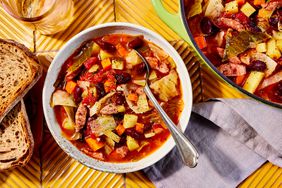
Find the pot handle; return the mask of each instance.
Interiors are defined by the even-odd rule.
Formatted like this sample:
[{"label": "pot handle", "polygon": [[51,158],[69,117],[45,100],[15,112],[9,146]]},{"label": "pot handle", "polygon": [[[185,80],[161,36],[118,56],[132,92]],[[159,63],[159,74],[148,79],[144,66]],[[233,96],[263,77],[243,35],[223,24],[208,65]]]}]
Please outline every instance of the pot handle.
[{"label": "pot handle", "polygon": [[[188,36],[188,35],[183,22],[182,21],[181,11],[179,9],[178,12],[176,14],[172,14],[167,11],[164,7],[161,1],[162,0],[151,0],[154,8],[156,11],[159,17],[173,30],[183,39],[189,44],[192,46],[193,46],[193,44]],[[179,3],[180,5],[180,0]]]}]

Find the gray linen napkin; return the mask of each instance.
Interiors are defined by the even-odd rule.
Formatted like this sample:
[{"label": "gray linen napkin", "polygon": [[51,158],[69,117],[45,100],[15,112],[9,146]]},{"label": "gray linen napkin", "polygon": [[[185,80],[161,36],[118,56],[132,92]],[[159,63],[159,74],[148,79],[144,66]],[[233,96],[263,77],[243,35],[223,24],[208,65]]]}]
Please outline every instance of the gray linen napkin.
[{"label": "gray linen napkin", "polygon": [[177,150],[175,148],[163,159],[152,166],[144,170],[153,183],[158,187],[197,188],[220,188],[235,187],[259,167],[267,160],[281,167],[282,167],[282,110],[270,107],[266,105],[250,99],[213,99],[206,102],[194,105],[190,121],[185,133],[196,147],[200,153],[199,163],[196,168],[191,169],[183,165]]}]

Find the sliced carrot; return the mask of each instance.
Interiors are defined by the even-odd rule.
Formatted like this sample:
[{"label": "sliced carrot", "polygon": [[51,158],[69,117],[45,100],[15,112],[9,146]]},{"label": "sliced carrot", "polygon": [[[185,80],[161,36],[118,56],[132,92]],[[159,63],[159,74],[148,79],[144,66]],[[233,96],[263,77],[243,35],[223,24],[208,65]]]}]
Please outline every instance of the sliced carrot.
[{"label": "sliced carrot", "polygon": [[124,133],[125,129],[123,125],[121,124],[119,124],[116,128],[117,134],[120,136]]},{"label": "sliced carrot", "polygon": [[136,124],[135,128],[137,132],[142,133],[144,132],[144,124],[140,123],[136,123]]},{"label": "sliced carrot", "polygon": [[261,5],[265,3],[265,0],[254,0],[254,3],[253,4],[257,6]]},{"label": "sliced carrot", "polygon": [[105,58],[107,59],[103,59],[101,62],[103,69],[107,69],[111,67],[111,62],[110,58]]},{"label": "sliced carrot", "polygon": [[120,43],[116,45],[116,48],[119,54],[123,57],[125,57],[128,53],[127,49],[125,48],[124,48]]},{"label": "sliced carrot", "polygon": [[240,75],[242,76],[238,76],[235,78],[235,82],[237,85],[241,85],[242,84],[244,80],[246,75]]},{"label": "sliced carrot", "polygon": [[97,141],[97,140],[90,137],[86,138],[85,139],[85,140],[89,147],[94,151],[96,151],[103,147],[104,147],[105,144],[102,142]]},{"label": "sliced carrot", "polygon": [[245,4],[245,0],[236,0],[239,6]]},{"label": "sliced carrot", "polygon": [[128,100],[137,102],[138,98],[138,95],[134,93],[130,93],[128,96]]},{"label": "sliced carrot", "polygon": [[68,81],[65,87],[65,89],[69,94],[73,94],[72,93],[75,88],[77,84],[76,82],[72,81]]},{"label": "sliced carrot", "polygon": [[198,37],[194,37],[194,39],[200,49],[203,49],[207,47],[207,45],[206,40],[204,36],[196,36]]}]

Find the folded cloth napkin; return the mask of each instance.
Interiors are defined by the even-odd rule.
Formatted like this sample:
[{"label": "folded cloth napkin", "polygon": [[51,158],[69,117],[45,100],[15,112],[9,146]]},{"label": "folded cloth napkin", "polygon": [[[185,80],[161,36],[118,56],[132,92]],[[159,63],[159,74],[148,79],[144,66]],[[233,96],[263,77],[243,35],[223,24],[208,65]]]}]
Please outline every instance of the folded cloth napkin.
[{"label": "folded cloth napkin", "polygon": [[206,102],[194,105],[190,121],[185,133],[196,147],[200,155],[198,165],[192,169],[183,165],[176,147],[165,157],[154,165],[143,170],[157,187],[198,188],[220,188],[235,187],[259,167],[268,160],[274,164],[282,167],[282,109],[274,108],[250,99],[213,99]]}]

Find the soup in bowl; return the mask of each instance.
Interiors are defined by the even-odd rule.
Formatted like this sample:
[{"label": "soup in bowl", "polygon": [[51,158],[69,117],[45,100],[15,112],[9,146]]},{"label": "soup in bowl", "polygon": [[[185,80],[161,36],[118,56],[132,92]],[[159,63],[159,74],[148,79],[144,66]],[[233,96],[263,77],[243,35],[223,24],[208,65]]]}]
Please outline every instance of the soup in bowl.
[{"label": "soup in bowl", "polygon": [[44,110],[49,129],[60,146],[70,155],[84,164],[96,169],[113,172],[126,172],[135,171],[147,167],[160,159],[173,148],[174,143],[167,128],[156,111],[144,92],[146,67],[134,49],[138,50],[149,62],[151,69],[149,80],[150,87],[158,101],[172,120],[184,130],[187,125],[191,111],[192,99],[190,80],[183,62],[175,50],[163,39],[147,29],[134,25],[122,23],[111,23],[91,28],[79,34],[68,42],[65,47],[61,50],[52,63],[47,75],[43,94]]}]

